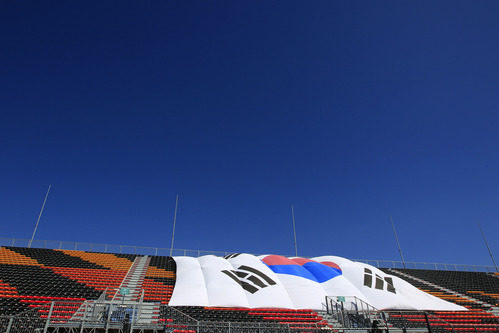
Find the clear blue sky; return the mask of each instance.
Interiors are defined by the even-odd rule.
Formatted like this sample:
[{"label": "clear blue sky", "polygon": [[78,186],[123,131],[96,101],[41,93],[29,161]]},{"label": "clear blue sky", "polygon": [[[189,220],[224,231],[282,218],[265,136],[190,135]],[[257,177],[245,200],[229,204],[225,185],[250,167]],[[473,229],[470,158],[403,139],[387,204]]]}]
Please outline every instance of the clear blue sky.
[{"label": "clear blue sky", "polygon": [[499,257],[499,4],[495,1],[153,1],[59,1],[0,2],[0,236],[30,238],[48,184],[53,185],[36,238],[131,244],[169,247],[176,192],[180,194],[176,248],[293,254],[290,204],[295,206],[299,254],[306,256],[333,254],[350,258],[399,259],[388,216],[393,215],[407,260],[478,264],[492,264],[475,222],[481,222],[493,252]]}]

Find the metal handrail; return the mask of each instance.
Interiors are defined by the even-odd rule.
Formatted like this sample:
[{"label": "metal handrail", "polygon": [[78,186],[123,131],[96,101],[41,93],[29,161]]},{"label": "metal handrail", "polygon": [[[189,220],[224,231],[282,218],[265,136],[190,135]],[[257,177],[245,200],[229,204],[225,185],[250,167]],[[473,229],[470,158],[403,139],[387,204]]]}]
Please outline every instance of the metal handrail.
[{"label": "metal handrail", "polygon": [[[388,328],[387,323],[381,315],[382,312],[370,304],[355,296],[338,295],[336,296],[325,296],[325,302],[326,312],[331,315],[346,328],[365,327],[371,327],[373,321],[383,322],[386,329]],[[357,320],[352,320],[352,315],[357,315]]]},{"label": "metal handrail", "polygon": [[[40,248],[74,250],[110,253],[122,253],[144,255],[169,256],[170,252],[175,256],[186,256],[197,257],[205,255],[211,255],[224,256],[236,252],[186,249],[174,249],[159,247],[138,246],[114,244],[81,242],[53,240],[32,240],[31,248]],[[446,270],[480,272],[496,272],[495,266],[482,265],[462,264],[437,263],[431,262],[415,262],[405,261],[405,267],[408,268],[434,270]],[[360,259],[351,259],[354,261],[365,263],[376,267],[385,268],[404,268],[402,261],[392,260]],[[29,239],[19,238],[10,238],[0,237],[0,246],[8,246],[27,247],[30,241]]]}]

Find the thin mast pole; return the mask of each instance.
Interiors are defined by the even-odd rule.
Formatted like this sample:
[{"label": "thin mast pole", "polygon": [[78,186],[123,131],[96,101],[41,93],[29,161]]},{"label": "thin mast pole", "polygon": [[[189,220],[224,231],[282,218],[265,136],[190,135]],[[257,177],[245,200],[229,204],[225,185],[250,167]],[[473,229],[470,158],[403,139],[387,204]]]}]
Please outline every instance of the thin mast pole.
[{"label": "thin mast pole", "polygon": [[478,225],[482,235],[483,239],[488,250],[490,256],[495,267],[497,273],[499,270],[489,246],[484,233],[482,229],[481,225],[478,221],[477,223]]},{"label": "thin mast pole", "polygon": [[401,248],[398,237],[394,224],[392,217],[391,215],[390,218],[390,219],[392,226],[394,234],[398,248],[399,252],[402,262],[404,268],[406,268],[405,262]]},{"label": "thin mast pole", "polygon": [[174,239],[175,234],[176,220],[178,205],[178,199],[179,197],[177,193],[176,198],[175,208],[174,215],[173,226],[172,239],[170,251],[170,257],[171,257],[173,253]]},{"label": "thin mast pole", "polygon": [[292,221],[293,225],[294,241],[295,252],[295,256],[298,257],[297,246],[297,241],[296,232],[295,223],[294,208],[292,204],[291,207]]},{"label": "thin mast pole", "polygon": [[41,217],[47,200],[51,186],[51,184],[50,183],[44,199],[39,215],[37,219],[35,227],[31,238],[28,244],[28,248],[30,248],[35,236],[39,223]]}]

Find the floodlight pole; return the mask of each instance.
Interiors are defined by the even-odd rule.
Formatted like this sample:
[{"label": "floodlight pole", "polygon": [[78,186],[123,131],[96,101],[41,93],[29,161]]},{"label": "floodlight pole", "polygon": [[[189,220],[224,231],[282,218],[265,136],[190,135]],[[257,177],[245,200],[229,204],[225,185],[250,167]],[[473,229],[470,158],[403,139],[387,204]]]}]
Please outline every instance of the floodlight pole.
[{"label": "floodlight pole", "polygon": [[41,217],[47,200],[51,186],[51,184],[50,183],[44,199],[39,215],[37,219],[35,227],[31,238],[28,244],[28,248],[30,248],[35,236],[39,223]]},{"label": "floodlight pole", "polygon": [[297,248],[297,241],[296,232],[295,223],[294,208],[292,204],[291,207],[292,221],[293,225],[294,241],[295,252],[295,256],[298,257]]},{"label": "floodlight pole", "polygon": [[170,251],[170,257],[172,256],[173,252],[174,240],[175,232],[176,220],[178,205],[178,199],[179,197],[177,193],[176,198],[175,208],[174,215],[173,226],[172,239]]},{"label": "floodlight pole", "polygon": [[485,235],[483,231],[480,223],[478,221],[477,223],[483,238],[485,244],[488,250],[490,256],[495,267],[497,273],[499,271],[498,267],[494,259],[494,257],[491,251],[487,241]]},{"label": "floodlight pole", "polygon": [[390,218],[390,219],[392,226],[394,234],[398,248],[399,252],[402,262],[404,269],[406,268],[405,262],[401,248],[398,237],[394,224],[392,217],[391,215]]}]

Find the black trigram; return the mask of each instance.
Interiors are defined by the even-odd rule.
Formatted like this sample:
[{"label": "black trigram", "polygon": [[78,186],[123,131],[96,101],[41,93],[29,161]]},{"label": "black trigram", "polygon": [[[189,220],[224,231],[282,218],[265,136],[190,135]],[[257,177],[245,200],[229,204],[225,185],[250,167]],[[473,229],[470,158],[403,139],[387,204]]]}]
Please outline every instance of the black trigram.
[{"label": "black trigram", "polygon": [[[380,276],[376,274],[375,275],[375,284],[374,289],[384,290],[384,285],[386,281],[387,287],[387,291],[394,293],[396,293],[396,290],[393,284],[393,281],[391,277],[385,277],[384,279]],[[366,268],[364,270],[364,286],[366,286],[370,288],[372,288],[373,277],[373,273],[370,269]]]},{"label": "black trigram", "polygon": [[221,272],[227,275],[239,284],[240,284],[243,289],[253,294],[259,290],[268,286],[274,285],[277,283],[266,275],[258,270],[248,266],[242,265],[236,270],[224,270]]},{"label": "black trigram", "polygon": [[230,254],[229,254],[225,256],[224,255],[224,259],[227,259],[234,258],[240,255],[242,253],[232,253]]}]

